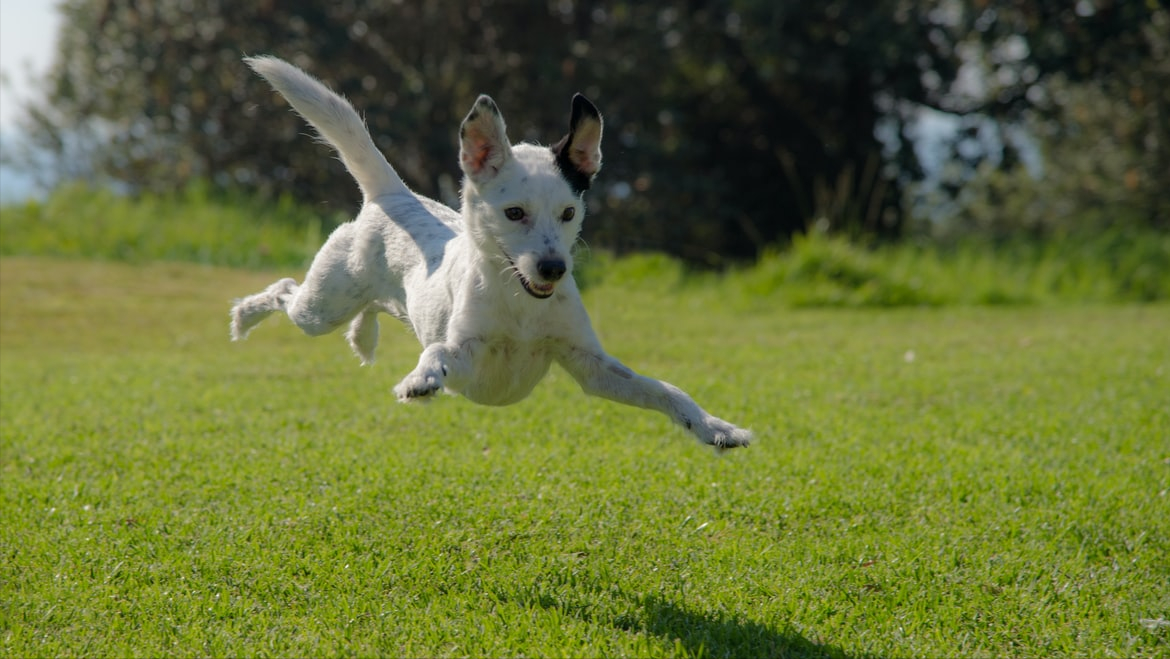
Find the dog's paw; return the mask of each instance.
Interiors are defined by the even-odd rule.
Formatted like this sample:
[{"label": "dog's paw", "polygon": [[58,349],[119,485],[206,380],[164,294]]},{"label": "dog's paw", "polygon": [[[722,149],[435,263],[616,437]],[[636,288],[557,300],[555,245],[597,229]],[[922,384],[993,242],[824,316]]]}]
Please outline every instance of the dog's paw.
[{"label": "dog's paw", "polygon": [[700,422],[694,424],[688,428],[701,442],[712,446],[720,453],[728,449],[748,446],[754,438],[753,433],[749,430],[740,427],[713,416],[710,416]]},{"label": "dog's paw", "polygon": [[394,387],[394,392],[398,400],[405,403],[424,400],[428,400],[443,387],[441,378],[433,374],[422,374],[412,373],[402,380],[399,384]]}]

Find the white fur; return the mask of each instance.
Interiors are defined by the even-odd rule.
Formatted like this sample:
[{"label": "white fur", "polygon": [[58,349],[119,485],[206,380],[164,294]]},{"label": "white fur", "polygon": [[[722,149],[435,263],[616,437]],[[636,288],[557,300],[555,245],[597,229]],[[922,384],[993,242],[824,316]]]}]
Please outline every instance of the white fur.
[{"label": "white fur", "polygon": [[[347,101],[295,66],[270,56],[246,59],[337,151],[361,188],[365,202],[357,218],[334,231],[314,259],[302,285],[284,278],[261,292],[237,301],[231,312],[232,340],[241,340],[270,313],[282,311],[309,336],[328,333],[349,322],[346,338],[363,363],[372,363],[378,339],[377,313],[388,313],[410,326],[424,347],[417,366],[393,389],[401,402],[425,398],[444,388],[483,405],[508,405],[527,397],[555,361],[573,376],[586,393],[664,413],[703,442],[721,449],[748,445],[752,433],[708,414],[676,386],[637,374],[604,351],[593,330],[573,278],[571,249],[580,231],[585,208],[565,169],[587,183],[601,166],[601,117],[587,100],[575,97],[569,135],[561,143],[562,163],[551,148],[528,144],[509,145],[503,120],[492,99],[481,95],[461,128],[461,164],[465,175],[461,212],[410,191],[374,145],[361,118]],[[524,217],[508,219],[507,211],[520,208]]]}]

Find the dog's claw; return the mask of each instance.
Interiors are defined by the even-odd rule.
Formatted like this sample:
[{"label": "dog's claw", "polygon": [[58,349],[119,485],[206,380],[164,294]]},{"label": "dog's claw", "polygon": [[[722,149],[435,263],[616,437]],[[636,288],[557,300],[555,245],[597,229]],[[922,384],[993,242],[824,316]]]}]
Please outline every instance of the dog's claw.
[{"label": "dog's claw", "polygon": [[704,443],[713,446],[718,454],[729,449],[748,446],[754,438],[753,433],[749,430],[738,427],[730,423],[714,417],[710,418],[693,428],[688,428]]},{"label": "dog's claw", "polygon": [[717,453],[722,453],[729,449],[749,446],[754,437],[751,431],[746,429],[736,428],[732,433],[717,435],[714,446]]},{"label": "dog's claw", "polygon": [[399,401],[403,403],[431,399],[442,387],[441,383],[434,376],[418,377],[409,376],[395,387],[394,391]]}]

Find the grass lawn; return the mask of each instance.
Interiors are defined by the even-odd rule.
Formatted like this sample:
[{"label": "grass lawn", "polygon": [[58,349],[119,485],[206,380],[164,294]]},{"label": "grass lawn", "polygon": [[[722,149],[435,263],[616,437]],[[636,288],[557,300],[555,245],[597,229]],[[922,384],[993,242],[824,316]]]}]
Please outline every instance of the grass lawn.
[{"label": "grass lawn", "polygon": [[485,408],[451,397],[418,407],[394,403],[390,389],[414,364],[420,347],[387,318],[377,366],[361,368],[339,335],[309,340],[282,318],[270,320],[241,345],[227,341],[228,302],[283,275],[175,264],[131,266],[8,256],[0,261],[0,557],[0,654],[7,656],[707,656],[711,657],[1170,656],[1170,309],[1167,305],[794,311],[723,303],[714,286],[662,291],[608,281],[588,290],[586,300],[606,347],[633,368],[680,385],[713,413],[756,430],[756,445],[718,457],[654,414],[586,397],[557,369],[527,402],[504,409]]}]

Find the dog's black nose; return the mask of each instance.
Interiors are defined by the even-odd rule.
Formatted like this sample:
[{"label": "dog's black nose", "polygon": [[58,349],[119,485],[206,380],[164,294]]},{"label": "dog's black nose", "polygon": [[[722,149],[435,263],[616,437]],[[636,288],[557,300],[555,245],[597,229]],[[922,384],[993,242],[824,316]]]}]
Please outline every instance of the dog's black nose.
[{"label": "dog's black nose", "polygon": [[547,281],[557,281],[563,277],[567,269],[564,261],[560,259],[546,259],[538,262],[537,269],[541,277]]}]

